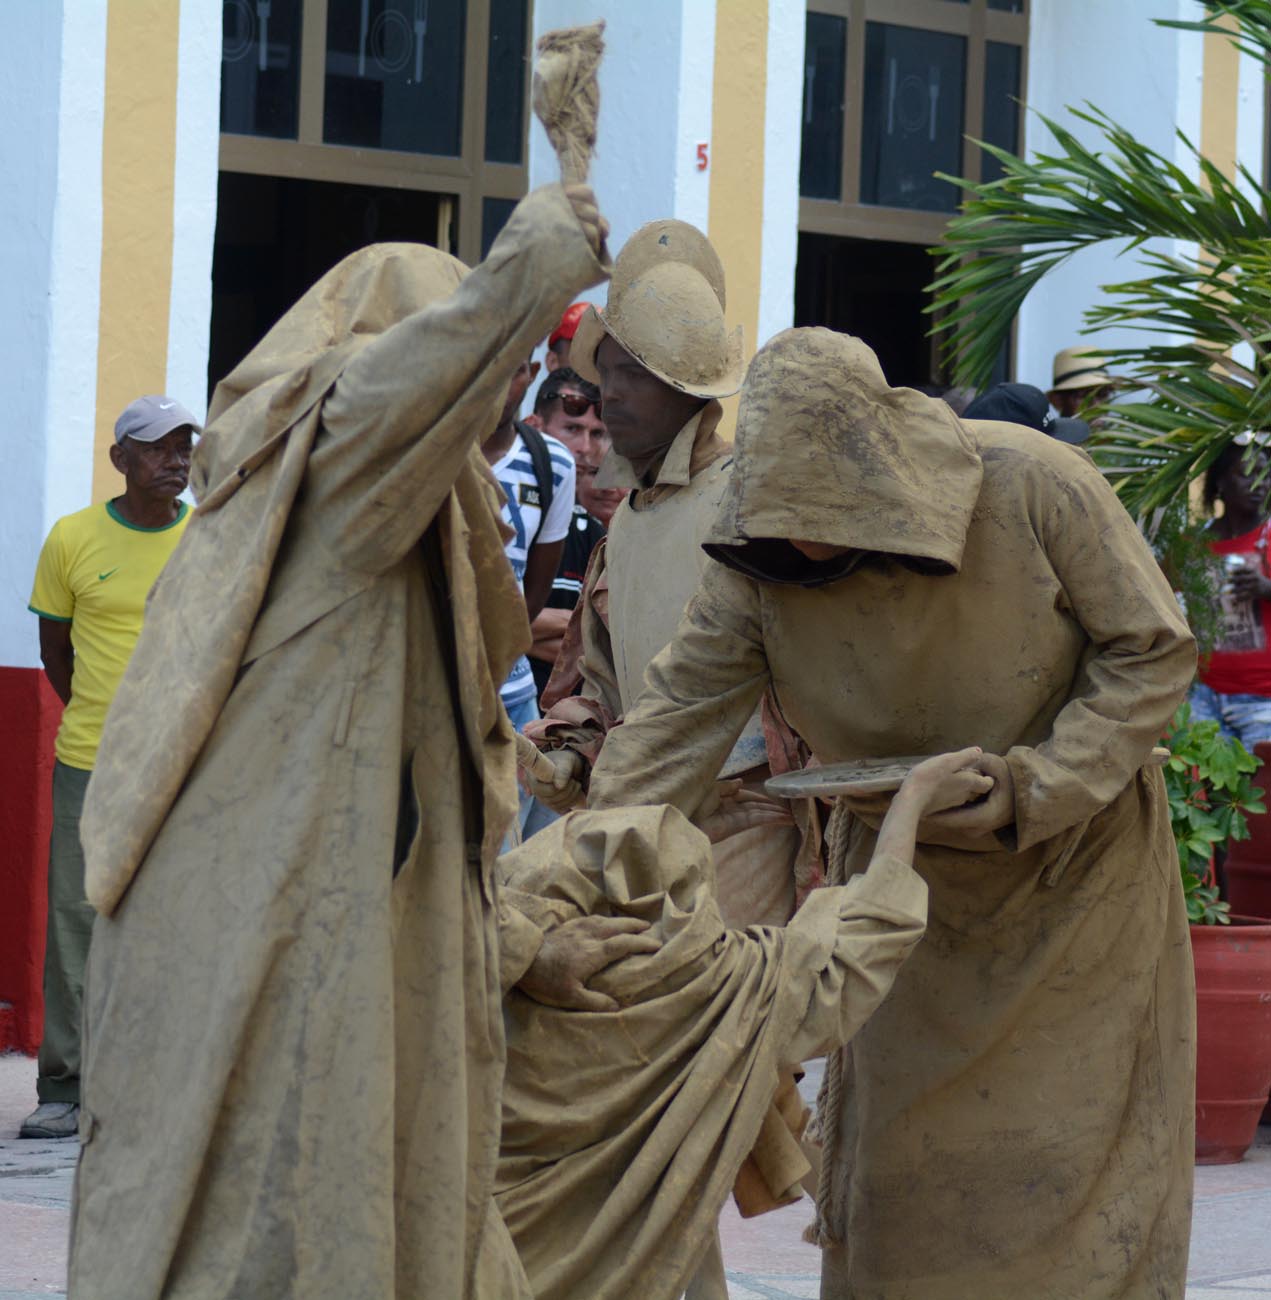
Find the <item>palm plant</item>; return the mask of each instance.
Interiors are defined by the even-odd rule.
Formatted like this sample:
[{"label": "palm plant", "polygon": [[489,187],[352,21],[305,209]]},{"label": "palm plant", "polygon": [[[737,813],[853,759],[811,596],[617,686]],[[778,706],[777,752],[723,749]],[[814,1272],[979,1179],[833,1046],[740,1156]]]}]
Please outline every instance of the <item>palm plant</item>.
[{"label": "palm plant", "polygon": [[[967,193],[960,215],[953,219],[941,248],[932,306],[957,383],[980,385],[986,381],[1023,299],[1040,279],[1084,247],[1115,240],[1138,257],[1138,277],[1104,287],[1106,301],[1086,311],[1086,333],[1117,324],[1142,334],[1139,347],[1099,348],[1142,396],[1105,407],[1092,451],[1133,515],[1141,518],[1185,500],[1190,483],[1209,468],[1234,436],[1249,429],[1271,429],[1271,247],[1271,196],[1245,168],[1230,179],[1184,139],[1196,163],[1196,178],[1089,105],[1072,113],[1099,132],[1100,148],[1090,149],[1062,126],[1042,116],[1057,145],[1031,162],[981,142],[1003,167],[1000,179],[980,184],[946,176]],[[1208,16],[1201,22],[1161,21],[1162,26],[1222,34],[1264,63],[1271,64],[1271,0],[1202,0]]]}]

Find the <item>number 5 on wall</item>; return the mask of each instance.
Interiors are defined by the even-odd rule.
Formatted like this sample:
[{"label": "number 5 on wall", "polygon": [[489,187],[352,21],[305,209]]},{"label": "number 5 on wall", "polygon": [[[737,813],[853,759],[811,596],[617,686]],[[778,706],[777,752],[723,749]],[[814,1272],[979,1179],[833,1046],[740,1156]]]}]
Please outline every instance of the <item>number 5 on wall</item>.
[{"label": "number 5 on wall", "polygon": [[709,146],[708,142],[699,142],[696,146],[696,170],[701,171],[705,171],[709,165]]}]

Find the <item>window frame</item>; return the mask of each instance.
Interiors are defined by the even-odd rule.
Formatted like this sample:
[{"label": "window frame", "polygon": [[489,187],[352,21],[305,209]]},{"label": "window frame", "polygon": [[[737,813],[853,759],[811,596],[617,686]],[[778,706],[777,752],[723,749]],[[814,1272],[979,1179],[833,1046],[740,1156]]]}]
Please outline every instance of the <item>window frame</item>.
[{"label": "window frame", "polygon": [[[866,24],[875,22],[961,36],[967,41],[961,173],[968,177],[980,177],[981,150],[967,137],[982,138],[987,41],[1019,46],[1021,53],[1021,101],[1027,100],[1028,5],[1021,15],[989,9],[985,0],[807,0],[806,10],[846,18],[846,37],[841,192],[840,200],[799,197],[798,229],[808,233],[933,245],[939,243],[951,214],[860,203]],[[1024,113],[1019,109],[1018,136],[1020,147],[1024,144]]]},{"label": "window frame", "polygon": [[[413,189],[442,195],[435,245],[471,265],[480,259],[483,203],[486,198],[518,200],[528,191],[529,76],[524,77],[520,164],[490,163],[484,159],[490,14],[490,0],[467,0],[463,79],[461,149],[458,158],[326,143],[323,138],[328,0],[303,0],[296,140],[221,132],[219,151],[219,170],[371,186]],[[533,35],[532,0],[527,0],[525,58],[529,60]]]}]

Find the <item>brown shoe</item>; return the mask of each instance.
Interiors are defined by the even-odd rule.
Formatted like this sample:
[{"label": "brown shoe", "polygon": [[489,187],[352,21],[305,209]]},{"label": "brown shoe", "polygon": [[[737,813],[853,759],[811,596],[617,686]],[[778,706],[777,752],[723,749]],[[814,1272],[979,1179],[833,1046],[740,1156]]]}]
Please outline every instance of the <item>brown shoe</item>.
[{"label": "brown shoe", "polygon": [[22,1123],[18,1136],[24,1139],[58,1139],[75,1137],[78,1131],[79,1103],[54,1101],[40,1104]]}]

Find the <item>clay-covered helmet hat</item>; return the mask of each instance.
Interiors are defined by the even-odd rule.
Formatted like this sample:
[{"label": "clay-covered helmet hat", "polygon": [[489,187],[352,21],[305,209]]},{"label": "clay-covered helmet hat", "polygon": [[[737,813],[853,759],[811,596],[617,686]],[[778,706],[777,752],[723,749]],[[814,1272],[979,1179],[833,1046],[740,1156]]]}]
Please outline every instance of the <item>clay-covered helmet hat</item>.
[{"label": "clay-covered helmet hat", "polygon": [[705,236],[689,223],[667,219],[645,224],[628,240],[615,261],[604,310],[589,307],[580,321],[571,348],[571,365],[583,378],[597,384],[601,380],[595,366],[596,351],[607,333],[652,373],[672,387],[699,398],[720,398],[739,391],[744,373],[740,326],[730,334],[726,326],[724,273],[719,257]]}]

